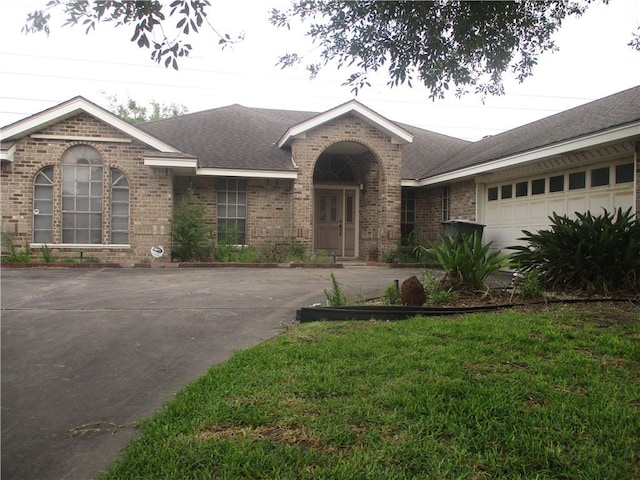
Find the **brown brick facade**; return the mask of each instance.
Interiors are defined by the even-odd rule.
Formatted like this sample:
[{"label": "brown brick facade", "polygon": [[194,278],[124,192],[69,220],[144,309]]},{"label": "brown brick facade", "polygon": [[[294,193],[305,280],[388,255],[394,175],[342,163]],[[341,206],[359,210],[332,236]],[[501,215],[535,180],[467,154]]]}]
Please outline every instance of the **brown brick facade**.
[{"label": "brown brick facade", "polygon": [[[138,261],[150,258],[151,246],[168,244],[173,205],[172,174],[169,169],[154,169],[143,165],[143,145],[126,137],[120,132],[86,114],[81,114],[39,131],[35,135],[58,136],[63,138],[35,138],[28,136],[17,142],[14,163],[3,168],[1,193],[2,209],[2,230],[14,234],[13,242],[17,250],[33,243],[32,231],[33,223],[33,184],[35,176],[40,169],[46,166],[54,166],[54,181],[53,244],[47,246],[56,257],[78,257],[81,250],[85,257],[94,257],[103,262],[126,261]],[[80,249],[60,244],[62,238],[61,213],[61,159],[66,150],[75,145],[87,145],[96,149],[101,155],[103,164],[102,239],[104,245],[109,244],[110,232],[110,168],[117,168],[127,176],[130,187],[130,246],[102,245],[84,246]],[[83,137],[83,140],[64,140],[65,137]]]},{"label": "brown brick facade", "polygon": [[[11,161],[3,160],[0,192],[2,231],[12,234],[16,250],[33,245],[34,178],[42,168],[53,165],[53,242],[48,247],[56,257],[78,257],[81,250],[84,257],[95,257],[101,261],[130,263],[151,260],[150,247],[163,244],[168,253],[161,261],[170,261],[172,219],[187,188],[192,187],[207,209],[207,219],[212,229],[212,242],[216,240],[217,206],[216,176],[198,175],[183,168],[179,176],[170,168],[144,166],[144,156],[152,148],[134,138],[86,113],[81,113],[29,134],[17,141]],[[247,177],[246,243],[261,249],[294,242],[304,244],[310,252],[314,248],[314,188],[343,188],[356,193],[358,212],[358,258],[370,260],[380,259],[385,252],[395,250],[400,243],[402,145],[395,143],[389,135],[359,117],[349,114],[328,121],[293,139],[290,144],[292,160],[297,169],[297,179]],[[67,150],[76,145],[88,145],[101,155],[103,170],[102,219],[102,245],[62,245],[62,157]],[[415,226],[420,244],[439,241],[443,228],[443,185],[415,188]],[[129,245],[110,245],[110,172],[112,168],[120,170],[128,178],[130,197]],[[447,184],[449,194],[449,219],[477,220],[478,208],[475,178]],[[318,160],[328,150],[348,159],[354,179],[315,184],[313,176]],[[636,212],[640,211],[640,191],[637,180],[640,175],[640,143],[627,142],[627,152],[633,149],[636,168],[635,195]],[[33,257],[38,257],[40,245],[34,245]],[[343,148],[361,145],[362,149]]]}]

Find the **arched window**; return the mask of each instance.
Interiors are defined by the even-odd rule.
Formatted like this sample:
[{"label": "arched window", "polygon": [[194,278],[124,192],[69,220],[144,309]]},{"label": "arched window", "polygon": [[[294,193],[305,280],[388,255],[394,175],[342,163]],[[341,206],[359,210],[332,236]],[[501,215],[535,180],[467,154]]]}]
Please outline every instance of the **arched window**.
[{"label": "arched window", "polygon": [[111,168],[111,244],[129,244],[129,183],[127,177],[119,170]]},{"label": "arched window", "polygon": [[53,166],[47,166],[38,171],[34,178],[34,190],[33,221],[33,241],[36,243],[53,243],[53,174],[54,170]]},{"label": "arched window", "polygon": [[103,174],[102,159],[98,151],[91,147],[84,145],[78,145],[67,150],[62,159],[62,178],[63,182],[62,197],[62,243],[75,244],[102,244],[102,202]]},{"label": "arched window", "polygon": [[341,155],[321,155],[314,168],[313,181],[317,183],[321,183],[342,182],[351,183],[355,182],[355,178],[349,157]]}]

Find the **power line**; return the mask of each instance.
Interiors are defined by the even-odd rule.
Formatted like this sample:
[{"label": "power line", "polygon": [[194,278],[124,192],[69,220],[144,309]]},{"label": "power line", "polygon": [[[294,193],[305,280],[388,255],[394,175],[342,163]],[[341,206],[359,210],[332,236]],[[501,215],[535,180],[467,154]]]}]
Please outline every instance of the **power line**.
[{"label": "power line", "polygon": [[[139,68],[151,69],[165,71],[166,69],[160,65],[154,65],[91,59],[86,59],[70,57],[40,55],[34,54],[24,54],[0,51],[0,55],[43,59],[52,60],[59,60],[86,63],[90,63],[108,65],[115,65]],[[511,96],[529,98],[537,98],[567,100],[590,101],[594,100],[593,98],[539,94],[523,94],[513,93],[503,95],[506,97]],[[180,71],[228,75],[248,75],[251,74],[247,72],[235,71],[215,70],[184,67]],[[316,78],[313,82],[335,82],[332,80],[328,80],[320,78]],[[411,88],[417,90],[429,90],[421,85],[417,85]],[[274,78],[281,78],[276,75],[263,75],[262,73],[261,77]],[[306,80],[310,77],[305,76],[292,77]],[[8,73],[21,74],[14,72],[6,72]],[[405,103],[413,103],[409,101]],[[457,106],[456,104],[450,104]]]}]

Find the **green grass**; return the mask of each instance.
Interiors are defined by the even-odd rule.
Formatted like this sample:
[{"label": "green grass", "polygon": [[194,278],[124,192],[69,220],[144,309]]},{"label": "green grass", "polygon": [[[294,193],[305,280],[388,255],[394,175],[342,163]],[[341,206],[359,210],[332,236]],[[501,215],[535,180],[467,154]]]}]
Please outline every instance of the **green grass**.
[{"label": "green grass", "polygon": [[538,313],[517,311],[442,319],[422,318],[401,322],[310,323],[298,326],[271,341],[237,354],[185,389],[155,417],[143,423],[141,437],[129,445],[114,467],[103,475],[102,479],[298,479],[302,478],[325,479],[632,479],[640,476],[640,317],[632,313],[630,322],[612,322],[610,312],[582,313],[565,306]]}]

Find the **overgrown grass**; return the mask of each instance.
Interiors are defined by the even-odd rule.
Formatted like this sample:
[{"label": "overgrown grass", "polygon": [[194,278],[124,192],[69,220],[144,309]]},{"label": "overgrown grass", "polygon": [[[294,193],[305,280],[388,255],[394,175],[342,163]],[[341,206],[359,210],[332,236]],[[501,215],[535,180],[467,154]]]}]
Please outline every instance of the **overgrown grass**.
[{"label": "overgrown grass", "polygon": [[300,325],[269,342],[239,353],[179,393],[174,400],[153,418],[143,423],[142,437],[130,444],[114,467],[100,478],[107,479],[300,479],[497,479],[631,479],[640,477],[640,317],[627,313],[626,322],[615,322],[610,311],[605,311],[593,322],[594,307],[586,314],[567,307],[556,307],[540,313],[514,311],[444,319],[420,318],[405,322],[315,323]]}]

